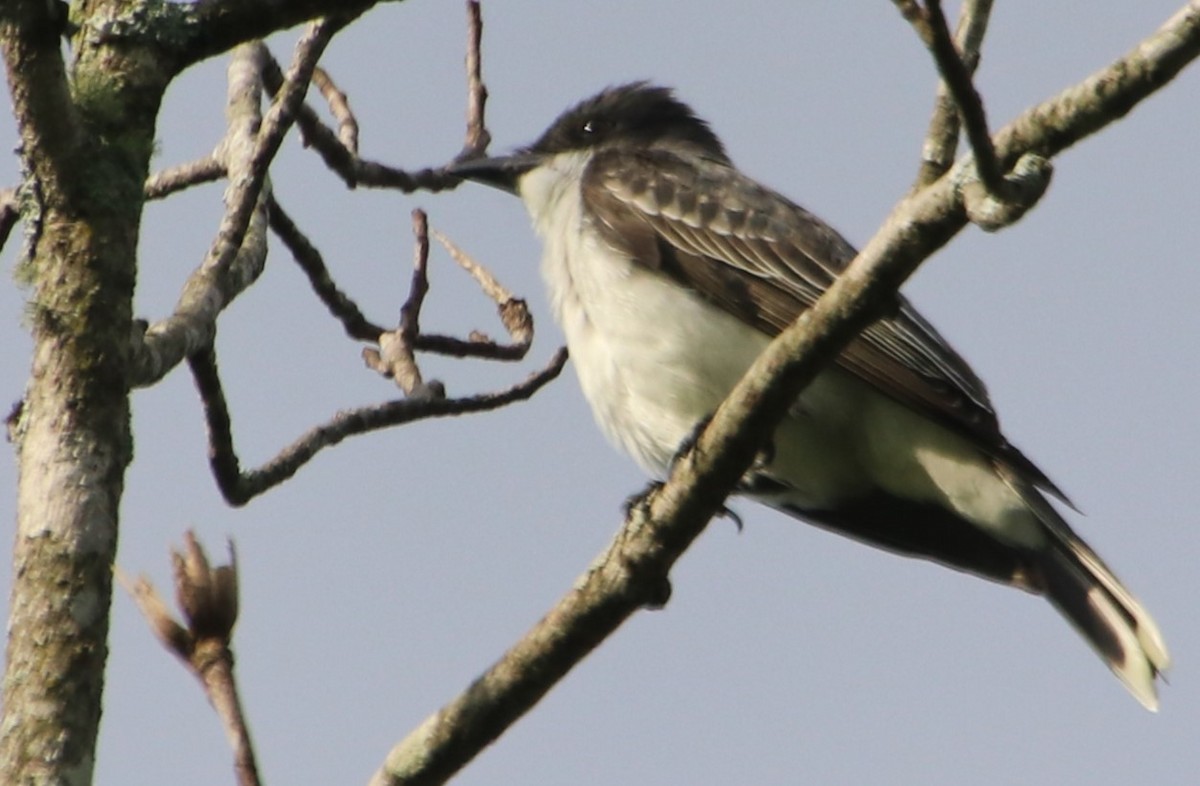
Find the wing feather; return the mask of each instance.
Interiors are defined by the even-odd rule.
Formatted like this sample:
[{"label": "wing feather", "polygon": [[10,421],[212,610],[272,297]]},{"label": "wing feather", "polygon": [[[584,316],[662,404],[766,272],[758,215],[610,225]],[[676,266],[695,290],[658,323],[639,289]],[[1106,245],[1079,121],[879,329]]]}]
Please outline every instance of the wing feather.
[{"label": "wing feather", "polygon": [[[718,306],[774,337],[815,302],[858,252],[842,237],[813,214],[737,172],[723,162],[650,149],[634,153],[611,150],[597,153],[583,175],[589,216],[610,243],[623,249],[640,262],[689,287]],[[894,312],[871,325],[845,350],[837,363],[888,396],[954,430],[1043,489],[1070,503],[1048,477],[1004,438],[984,384],[966,363],[903,296]]]}]

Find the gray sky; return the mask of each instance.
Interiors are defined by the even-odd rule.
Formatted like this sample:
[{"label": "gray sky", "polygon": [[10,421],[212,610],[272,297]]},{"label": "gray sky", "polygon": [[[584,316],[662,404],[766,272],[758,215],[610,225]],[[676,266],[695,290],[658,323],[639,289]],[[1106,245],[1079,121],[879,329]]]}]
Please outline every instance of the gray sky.
[{"label": "gray sky", "polygon": [[[741,501],[745,532],[717,520],[677,566],[669,607],[634,618],[457,779],[460,784],[751,783],[1193,783],[1199,769],[1198,599],[1200,422],[1196,415],[1200,223],[1200,74],[1195,67],[1127,119],[1058,159],[1051,192],[1018,226],[991,237],[969,229],[921,269],[905,291],[987,380],[1006,432],[1090,514],[1070,519],[1158,618],[1177,663],[1157,716],[1144,712],[1062,620],[1041,600],[930,565],[874,551]],[[127,480],[119,565],[169,586],[167,547],[193,526],[215,556],[231,534],[241,554],[243,611],[234,646],[264,776],[274,784],[364,782],[390,746],[486,667],[563,593],[617,528],[621,501],[644,481],[596,432],[571,373],[529,402],[496,413],[421,424],[355,439],[321,455],[288,484],[236,511],[223,505],[207,470],[201,415],[188,373],[179,368],[161,385],[134,395],[136,456]],[[742,169],[819,213],[861,246],[912,180],[931,101],[935,69],[890,3],[702,2],[486,2],[484,66],[495,151],[530,141],[566,106],[606,85],[643,77],[671,85],[716,127]],[[549,318],[536,268],[540,251],[517,200],[478,187],[440,196],[345,191],[293,137],[272,174],[279,198],[325,254],[338,280],[377,322],[393,319],[406,289],[411,255],[408,214],[416,206],[532,303],[539,331],[530,360],[518,366],[429,360],[425,369],[458,395],[505,387],[545,361],[562,339]],[[218,346],[243,464],[253,466],[333,411],[395,396],[319,306],[288,257],[276,247],[263,280],[224,315]],[[377,10],[333,42],[325,62],[358,111],[364,155],[406,167],[440,163],[461,147],[463,10],[458,2],[410,2]],[[98,783],[232,783],[228,753],[218,724],[191,678],[151,638],[128,597],[116,596]],[[979,78],[994,127],[1122,54],[1168,16],[1179,0],[1103,1],[1072,12],[1065,3],[998,3]],[[151,320],[169,313],[182,280],[203,256],[219,216],[219,185],[147,209],[136,311]],[[224,60],[189,72],[169,92],[158,134],[163,167],[202,155],[220,138]],[[424,321],[430,330],[501,332],[488,303],[439,252]],[[0,286],[0,393],[18,399],[29,362],[20,291]],[[12,522],[15,468],[8,452],[0,462],[0,502]],[[294,35],[277,40],[276,55],[287,60]],[[0,141],[13,148],[12,123],[2,123]],[[11,584],[8,560],[1,562],[0,588]],[[2,259],[11,272],[15,242]]]}]

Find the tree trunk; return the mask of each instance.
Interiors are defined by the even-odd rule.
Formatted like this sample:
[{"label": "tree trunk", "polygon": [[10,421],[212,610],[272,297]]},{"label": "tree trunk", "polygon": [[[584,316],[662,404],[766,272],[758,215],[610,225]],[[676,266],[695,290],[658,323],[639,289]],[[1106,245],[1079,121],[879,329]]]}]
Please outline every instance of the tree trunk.
[{"label": "tree trunk", "polygon": [[91,783],[100,714],[119,509],[125,471],[132,455],[127,375],[132,333],[132,304],[142,192],[152,148],[155,118],[167,76],[144,43],[86,28],[74,36],[69,77],[60,46],[61,21],[52,3],[12,2],[0,15],[0,35],[21,135],[21,153],[26,173],[21,199],[27,242],[19,276],[32,285],[29,319],[34,340],[31,374],[22,406],[9,421],[19,465],[17,529],[0,740],[0,779],[7,783]]}]

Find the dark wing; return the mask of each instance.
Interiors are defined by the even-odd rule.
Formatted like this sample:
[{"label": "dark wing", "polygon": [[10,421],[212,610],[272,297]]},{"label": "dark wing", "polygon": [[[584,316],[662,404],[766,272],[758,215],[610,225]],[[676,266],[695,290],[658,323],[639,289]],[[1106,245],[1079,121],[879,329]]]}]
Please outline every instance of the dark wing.
[{"label": "dark wing", "polygon": [[[598,152],[586,170],[583,185],[590,217],[606,239],[646,265],[693,289],[716,305],[774,337],[815,302],[857,253],[845,239],[814,215],[720,162],[651,149],[633,153],[611,150]],[[895,312],[871,325],[846,349],[837,362],[890,397],[965,436],[995,458],[1004,461],[1034,483],[1067,502],[1062,492],[1029,460],[1003,437],[984,385],[968,365],[901,295]]]}]

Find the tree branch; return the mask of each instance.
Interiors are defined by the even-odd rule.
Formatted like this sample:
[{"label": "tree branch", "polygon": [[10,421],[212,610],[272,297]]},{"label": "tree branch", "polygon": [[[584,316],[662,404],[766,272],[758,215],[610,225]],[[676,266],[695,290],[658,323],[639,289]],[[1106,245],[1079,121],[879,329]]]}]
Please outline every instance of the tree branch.
[{"label": "tree branch", "polygon": [[[967,224],[960,183],[967,167],[961,164],[924,189],[903,199],[855,260],[822,297],[771,343],[719,408],[692,449],[677,459],[667,483],[633,508],[612,544],[547,616],[458,697],[429,717],[390,753],[371,781],[373,786],[443,783],[525,712],[593,648],[639,608],[660,599],[670,568],[718,510],[803,387],[869,323],[893,305],[896,290],[921,262]],[[1174,76],[1200,52],[1200,2],[1194,0],[1130,54],[1076,86],[1023,114],[995,137],[998,159],[1010,163],[1028,154],[1050,156],[1112,122]]]},{"label": "tree branch", "polygon": [[[960,126],[957,105],[944,79],[939,82],[933,110],[922,151],[922,162],[913,186],[914,191],[931,183],[946,172],[953,163],[956,154]],[[993,0],[966,0],[962,8],[954,42],[963,64],[969,75],[973,74],[979,64],[981,47],[986,32]]]},{"label": "tree branch", "polygon": [[381,0],[290,0],[284,3],[273,0],[202,0],[188,4],[167,4],[171,12],[156,29],[164,50],[172,59],[176,73],[201,60],[230,50],[239,45],[265,38],[274,33],[323,16],[344,15],[355,18],[377,4]]},{"label": "tree branch", "polygon": [[231,420],[217,371],[215,355],[209,348],[189,356],[188,361],[202,399],[208,431],[210,464],[222,495],[232,505],[239,506],[291,477],[320,451],[337,444],[349,437],[427,418],[452,416],[493,410],[517,401],[527,400],[560,373],[567,360],[566,349],[559,349],[545,367],[504,391],[453,399],[432,397],[395,400],[376,406],[341,411],[325,423],[310,430],[258,469],[243,472],[233,444]]},{"label": "tree branch", "polygon": [[268,169],[305,93],[316,63],[332,36],[346,24],[348,18],[340,17],[313,23],[297,45],[292,67],[265,118],[260,116],[261,74],[265,48],[260,43],[240,48],[230,66],[229,132],[217,156],[223,159],[232,184],[225,197],[226,209],[215,239],[203,264],[189,279],[173,316],[149,328],[136,347],[132,377],[134,386],[145,386],[157,381],[185,357],[213,340],[217,316],[232,300],[258,278],[266,261],[266,182]]},{"label": "tree branch", "polygon": [[330,76],[324,69],[318,68],[313,73],[313,84],[321,93],[338,124],[337,139],[346,149],[357,156],[358,150],[359,126],[357,120],[350,107],[347,95],[339,89]]},{"label": "tree branch", "polygon": [[369,342],[377,342],[379,337],[386,329],[368,320],[352,299],[341,290],[333,280],[319,251],[296,225],[273,194],[268,206],[270,227],[289,249],[294,259],[308,278],[311,287],[333,316],[341,322],[347,335],[353,339]]},{"label": "tree branch", "polygon": [[204,158],[156,172],[146,180],[144,187],[144,195],[147,200],[156,200],[193,186],[218,180],[226,175],[225,165],[214,153]]},{"label": "tree branch", "polygon": [[491,272],[463,251],[442,233],[434,229],[431,234],[443,245],[454,260],[476,280],[484,294],[496,303],[499,317],[513,343],[505,344],[497,343],[478,331],[473,331],[467,341],[436,335],[422,335],[417,342],[417,349],[458,357],[478,357],[501,360],[522,360],[527,353],[533,341],[533,319],[525,300],[516,297],[495,279]]},{"label": "tree branch", "polygon": [[412,211],[413,230],[416,238],[413,271],[408,296],[400,310],[399,325],[395,331],[386,331],[378,336],[379,349],[364,349],[362,356],[369,367],[394,380],[408,398],[445,398],[445,390],[437,381],[426,384],[416,363],[414,352],[415,339],[420,333],[420,312],[429,289],[427,270],[429,248],[427,215],[419,208]]},{"label": "tree branch", "polygon": [[[350,189],[359,186],[396,189],[406,193],[422,190],[437,192],[457,186],[461,180],[446,173],[446,165],[409,171],[360,158],[356,146],[347,144],[317,116],[316,112],[303,103],[298,110],[297,121],[306,143],[318,153],[329,168],[340,176]],[[487,93],[481,74],[481,45],[482,20],[478,3],[471,0],[467,3],[468,19],[468,36],[466,60],[468,97],[466,138],[462,149],[451,161],[483,155],[490,140],[490,134],[487,130],[484,115]],[[268,58],[263,70],[263,83],[272,95],[282,83],[282,75],[277,63]]]},{"label": "tree branch", "polygon": [[979,179],[989,192],[1004,202],[1011,198],[1010,189],[997,160],[988,129],[983,103],[971,79],[971,68],[962,59],[950,34],[939,0],[926,0],[924,8],[915,0],[893,0],[907,18],[931,52],[942,76],[942,83],[953,99],[975,155],[975,164]]},{"label": "tree branch", "polygon": [[70,193],[79,186],[73,183],[83,138],[77,109],[70,96],[65,66],[62,58],[61,37],[66,21],[65,12],[58,4],[31,0],[13,0],[0,5],[0,37],[17,125],[20,132],[26,163],[34,177],[51,193]]},{"label": "tree branch", "polygon": [[468,35],[467,52],[465,61],[468,83],[467,131],[463,150],[459,154],[460,159],[470,158],[483,155],[490,143],[491,137],[485,125],[485,107],[488,94],[482,78],[481,46],[483,26],[479,0],[468,0],[467,6],[468,20]]},{"label": "tree branch", "polygon": [[[234,234],[232,214],[240,213],[248,192],[244,187],[239,191],[231,188],[225,195],[226,211],[215,239],[205,259],[186,281],[173,314],[148,328],[143,336],[136,336],[130,374],[132,387],[149,386],[160,379],[190,353],[211,343],[218,314],[261,274],[266,256],[265,211],[262,205],[252,212],[237,254],[232,260],[223,258]],[[251,170],[254,149],[262,119],[258,61],[261,57],[262,45],[239,46],[231,58],[228,71],[227,108],[228,131],[214,155],[227,171],[231,181],[246,184],[254,180]]]}]

